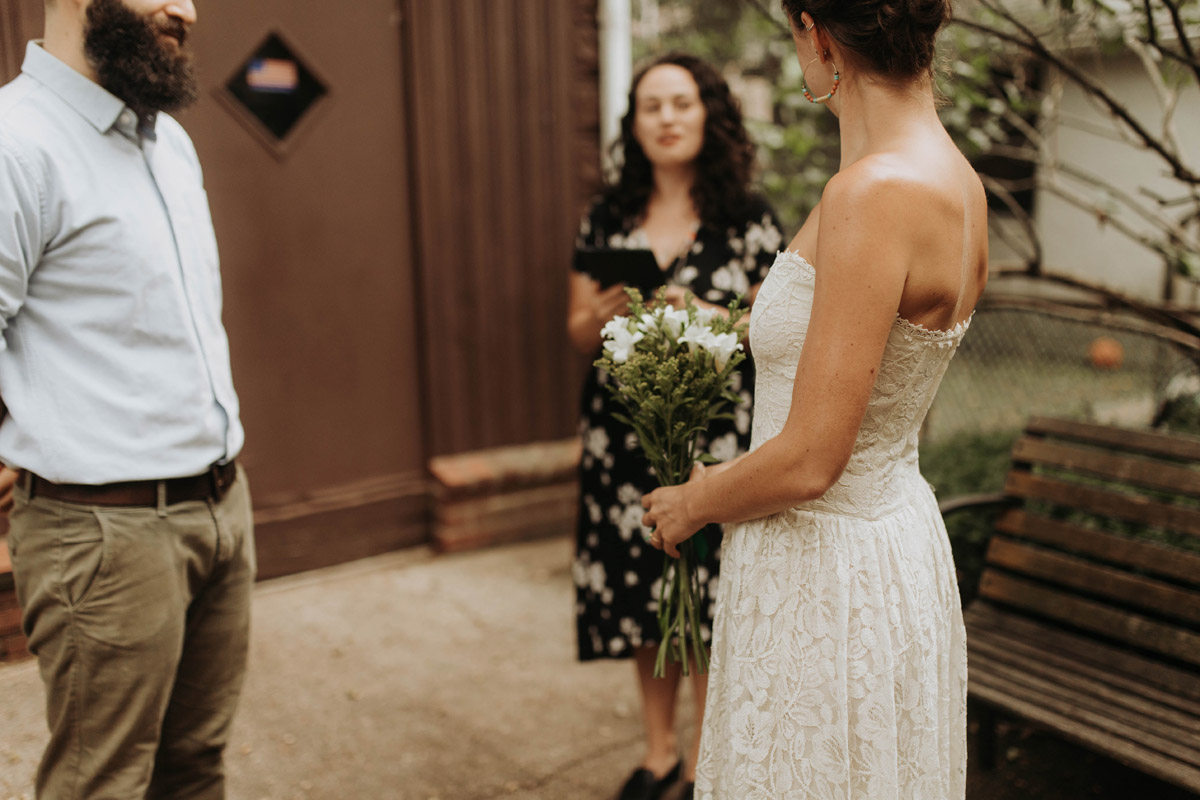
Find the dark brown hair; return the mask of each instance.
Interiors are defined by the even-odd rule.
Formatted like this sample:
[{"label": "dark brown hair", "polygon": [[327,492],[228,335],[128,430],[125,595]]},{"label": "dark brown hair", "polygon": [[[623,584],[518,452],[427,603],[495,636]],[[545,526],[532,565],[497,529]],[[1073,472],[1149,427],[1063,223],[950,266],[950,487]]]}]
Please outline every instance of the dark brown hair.
[{"label": "dark brown hair", "polygon": [[951,0],[782,0],[782,6],[795,28],[802,29],[801,14],[805,12],[849,53],[855,63],[884,78],[909,79],[932,71],[937,33],[951,18]]},{"label": "dark brown hair", "polygon": [[653,188],[653,167],[634,135],[637,87],[651,68],[666,64],[679,66],[689,71],[699,88],[699,95],[706,112],[702,146],[695,163],[696,176],[691,196],[702,222],[707,225],[721,225],[741,218],[749,203],[755,149],[745,129],[739,104],[719,72],[699,58],[684,53],[671,53],[657,59],[640,70],[632,81],[628,109],[621,122],[621,136],[612,148],[620,163],[620,173],[617,181],[606,193],[605,198],[612,214],[622,221],[627,230],[634,227],[645,209]]}]

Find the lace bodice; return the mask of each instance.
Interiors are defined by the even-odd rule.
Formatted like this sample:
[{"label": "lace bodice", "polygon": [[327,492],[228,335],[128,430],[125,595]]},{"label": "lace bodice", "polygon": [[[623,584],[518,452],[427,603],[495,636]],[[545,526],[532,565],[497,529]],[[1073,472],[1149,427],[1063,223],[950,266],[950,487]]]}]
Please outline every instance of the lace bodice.
[{"label": "lace bodice", "polygon": [[[918,434],[942,378],[968,326],[969,319],[946,331],[929,330],[896,316],[851,458],[839,481],[822,497],[801,507],[875,520],[894,512],[905,497],[903,488],[920,479],[917,454]],[[752,435],[752,450],[781,431],[791,407],[794,380],[812,309],[815,269],[794,251],[780,252],[757,297],[751,319],[750,338],[758,378]]]}]

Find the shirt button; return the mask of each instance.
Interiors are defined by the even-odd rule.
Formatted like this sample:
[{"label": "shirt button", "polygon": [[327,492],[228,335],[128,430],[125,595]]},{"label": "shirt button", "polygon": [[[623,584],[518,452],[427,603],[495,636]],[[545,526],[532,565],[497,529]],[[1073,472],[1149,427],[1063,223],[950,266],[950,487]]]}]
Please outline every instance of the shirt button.
[{"label": "shirt button", "polygon": [[131,127],[135,125],[135,114],[130,110],[127,109],[120,114],[120,121],[124,126]]}]

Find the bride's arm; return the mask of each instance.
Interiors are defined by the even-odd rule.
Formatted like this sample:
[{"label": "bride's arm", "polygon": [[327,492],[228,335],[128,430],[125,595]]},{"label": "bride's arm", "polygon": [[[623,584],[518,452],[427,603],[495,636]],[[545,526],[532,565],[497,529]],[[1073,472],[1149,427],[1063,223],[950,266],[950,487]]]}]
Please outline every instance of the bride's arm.
[{"label": "bride's arm", "polygon": [[854,174],[842,174],[829,182],[823,197],[816,258],[817,272],[813,310],[795,379],[789,416],[781,432],[753,452],[701,481],[656,490],[645,498],[645,523],[656,528],[669,554],[677,555],[676,546],[709,522],[736,522],[766,516],[822,496],[838,479],[849,460],[898,308],[907,275],[911,236],[906,236],[920,207],[906,192]]}]

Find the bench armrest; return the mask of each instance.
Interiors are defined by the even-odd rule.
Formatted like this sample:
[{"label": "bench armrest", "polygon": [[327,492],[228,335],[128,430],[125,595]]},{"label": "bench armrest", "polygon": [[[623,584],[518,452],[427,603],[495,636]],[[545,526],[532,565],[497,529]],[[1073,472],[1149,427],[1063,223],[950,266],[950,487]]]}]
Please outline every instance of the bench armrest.
[{"label": "bench armrest", "polygon": [[965,495],[949,498],[939,503],[939,509],[943,517],[962,511],[991,507],[1001,508],[1014,505],[1018,500],[1002,492],[994,492]]}]

